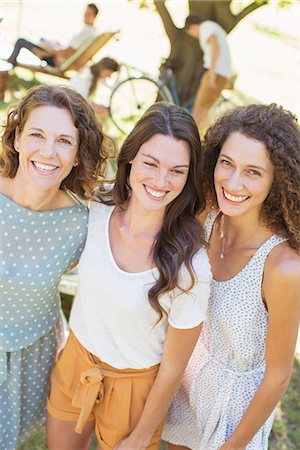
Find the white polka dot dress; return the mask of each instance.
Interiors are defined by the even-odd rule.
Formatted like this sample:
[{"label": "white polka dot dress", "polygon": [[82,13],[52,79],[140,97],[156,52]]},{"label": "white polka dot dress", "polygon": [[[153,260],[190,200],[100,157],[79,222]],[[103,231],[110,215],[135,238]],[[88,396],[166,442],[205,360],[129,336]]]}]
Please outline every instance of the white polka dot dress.
[{"label": "white polka dot dress", "polygon": [[83,249],[86,238],[88,215],[86,208],[80,204],[58,210],[34,211],[20,206],[0,193],[0,450],[13,450],[35,430],[45,419],[45,404],[49,387],[49,376],[59,342],[62,338],[62,321],[60,315],[60,299],[58,288],[61,276],[67,270],[78,260]]},{"label": "white polka dot dress", "polygon": [[[271,249],[286,239],[274,235],[263,244],[244,268],[230,280],[222,282],[212,281],[207,317],[198,342],[186,370],[183,380],[170,409],[167,422],[163,434],[163,439],[172,443],[186,446],[194,450],[218,450],[231,435],[241,420],[258,387],[262,381],[265,369],[265,345],[267,332],[268,316],[261,297],[261,287],[265,260]],[[273,413],[247,446],[245,450],[268,450],[268,438],[273,422]],[[209,216],[205,224],[206,233],[209,237],[217,212]]]}]

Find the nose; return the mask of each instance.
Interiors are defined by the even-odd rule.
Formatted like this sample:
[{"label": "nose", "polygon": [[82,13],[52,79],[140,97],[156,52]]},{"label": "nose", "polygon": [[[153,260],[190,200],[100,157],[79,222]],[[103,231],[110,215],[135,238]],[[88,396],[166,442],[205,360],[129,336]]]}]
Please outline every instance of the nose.
[{"label": "nose", "polygon": [[242,178],[242,174],[237,170],[234,170],[231,174],[227,181],[227,188],[232,191],[236,191],[241,190],[244,186]]},{"label": "nose", "polygon": [[157,174],[155,181],[155,183],[156,187],[162,189],[166,188],[169,183],[170,183],[168,171],[164,170],[160,170]]},{"label": "nose", "polygon": [[41,145],[40,144],[39,153],[45,158],[50,159],[54,157],[56,153],[55,145],[55,141],[51,139],[45,139]]}]

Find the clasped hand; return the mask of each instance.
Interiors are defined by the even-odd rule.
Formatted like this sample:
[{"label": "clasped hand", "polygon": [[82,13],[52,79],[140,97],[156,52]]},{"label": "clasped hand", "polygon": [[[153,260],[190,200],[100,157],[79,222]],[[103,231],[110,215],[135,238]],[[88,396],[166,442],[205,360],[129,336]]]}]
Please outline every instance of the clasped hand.
[{"label": "clasped hand", "polygon": [[147,448],[147,446],[143,444],[135,442],[134,440],[129,437],[128,437],[119,442],[114,448],[113,450],[146,450]]}]

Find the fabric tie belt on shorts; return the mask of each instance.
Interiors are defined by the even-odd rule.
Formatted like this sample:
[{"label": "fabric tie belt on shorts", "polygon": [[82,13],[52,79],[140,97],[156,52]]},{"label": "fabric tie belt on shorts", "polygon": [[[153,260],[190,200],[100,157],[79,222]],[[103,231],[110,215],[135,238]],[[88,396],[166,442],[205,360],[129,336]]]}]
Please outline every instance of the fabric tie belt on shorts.
[{"label": "fabric tie belt on shorts", "polygon": [[104,385],[103,383],[104,377],[117,378],[131,378],[142,377],[146,374],[152,375],[158,371],[159,365],[152,366],[147,369],[135,370],[137,369],[123,369],[115,369],[112,367],[109,369],[102,367],[100,363],[94,363],[94,366],[84,371],[80,374],[80,381],[75,390],[72,400],[72,405],[81,409],[79,418],[76,425],[75,430],[77,433],[81,434],[84,426],[85,425],[94,405],[101,402],[104,396]]}]

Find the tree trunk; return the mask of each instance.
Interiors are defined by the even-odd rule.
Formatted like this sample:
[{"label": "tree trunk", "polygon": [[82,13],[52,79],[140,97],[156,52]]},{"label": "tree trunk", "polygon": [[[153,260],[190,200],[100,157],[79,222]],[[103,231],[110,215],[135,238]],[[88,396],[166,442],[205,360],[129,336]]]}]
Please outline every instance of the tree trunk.
[{"label": "tree trunk", "polygon": [[198,40],[188,35],[183,29],[177,28],[174,24],[168,11],[163,1],[158,0],[154,1],[156,8],[162,20],[166,33],[169,38],[171,47],[170,55],[162,66],[160,71],[163,71],[165,67],[172,69],[175,77],[177,92],[180,102],[183,103],[195,95],[199,83],[199,79],[203,66],[202,62],[203,56]]},{"label": "tree trunk", "polygon": [[[198,40],[190,36],[182,29],[176,27],[165,5],[164,1],[160,0],[155,0],[154,3],[163,23],[167,35],[170,41],[171,48],[170,55],[160,69],[163,71],[165,67],[172,67],[176,82],[177,92],[179,99],[182,104],[195,95],[199,84],[200,75],[203,69],[203,54],[199,44]],[[247,7],[237,15],[233,15],[230,9],[231,0],[189,0],[190,11],[199,15],[202,20],[212,20],[218,23],[229,33],[241,19],[254,10],[266,3],[268,0],[258,3],[254,2]]]}]

